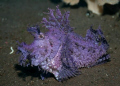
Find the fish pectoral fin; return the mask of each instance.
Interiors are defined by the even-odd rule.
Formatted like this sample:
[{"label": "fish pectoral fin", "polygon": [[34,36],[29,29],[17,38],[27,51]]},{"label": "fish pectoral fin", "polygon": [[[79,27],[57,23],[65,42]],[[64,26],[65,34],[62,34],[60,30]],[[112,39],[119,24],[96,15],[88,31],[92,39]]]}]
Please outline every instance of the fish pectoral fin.
[{"label": "fish pectoral fin", "polygon": [[75,68],[67,68],[63,66],[59,72],[59,74],[57,78],[58,81],[62,81],[69,78],[74,77],[82,73],[77,69]]}]

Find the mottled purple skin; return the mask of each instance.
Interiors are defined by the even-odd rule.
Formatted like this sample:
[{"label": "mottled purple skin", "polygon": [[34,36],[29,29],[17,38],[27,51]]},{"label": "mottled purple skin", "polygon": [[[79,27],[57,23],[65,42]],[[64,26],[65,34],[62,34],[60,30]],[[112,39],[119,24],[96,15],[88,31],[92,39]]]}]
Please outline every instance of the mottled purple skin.
[{"label": "mottled purple skin", "polygon": [[[102,32],[99,28],[96,30],[92,29],[92,27],[89,28],[87,32],[86,37],[84,37],[84,38],[77,34],[73,32],[73,28],[71,27],[70,26],[68,18],[70,13],[69,11],[65,12],[62,16],[60,9],[59,11],[58,6],[56,10],[49,9],[49,13],[46,13],[49,15],[49,19],[43,18],[42,23],[46,29],[50,30],[46,33],[41,33],[37,26],[28,28],[28,30],[34,37],[34,42],[29,45],[22,43],[18,46],[18,50],[19,50],[21,54],[20,61],[19,61],[21,65],[26,66],[30,65],[34,66],[38,66],[39,71],[44,71],[52,73],[58,81],[72,77],[77,75],[81,73],[77,70],[80,68],[85,67],[91,67],[107,60],[108,58],[109,60],[109,54],[108,56],[107,51],[109,46]],[[41,74],[41,78],[44,79],[44,78]],[[55,11],[55,15],[54,13]]]}]

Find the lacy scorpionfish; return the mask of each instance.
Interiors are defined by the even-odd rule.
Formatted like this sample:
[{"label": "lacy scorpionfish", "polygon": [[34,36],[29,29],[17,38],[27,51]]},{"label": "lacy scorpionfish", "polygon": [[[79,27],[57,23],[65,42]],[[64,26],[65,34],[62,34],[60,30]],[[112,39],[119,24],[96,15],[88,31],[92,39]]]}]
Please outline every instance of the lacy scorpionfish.
[{"label": "lacy scorpionfish", "polygon": [[28,32],[30,32],[34,37],[34,41],[29,45],[25,44],[24,42],[20,44],[19,43],[18,50],[21,54],[20,61],[19,59],[20,65],[25,66],[31,65],[32,66],[38,66],[39,71],[43,71],[43,73],[41,73],[41,78],[44,79],[45,75],[44,76],[44,71],[49,72],[47,73],[52,73],[57,80],[60,81],[77,75],[81,73],[80,72],[78,69],[84,67],[91,67],[93,66],[101,63],[104,62],[109,59],[109,55],[107,53],[109,46],[100,28],[99,28],[96,30],[92,29],[92,27],[89,27],[91,28],[87,30],[87,33],[85,37],[83,37],[77,34],[73,31],[73,27],[71,27],[68,19],[70,11],[67,11],[63,14],[61,14],[61,12],[58,7],[55,10],[51,9],[49,9],[48,16],[49,17],[48,20],[45,18],[44,17],[41,23],[42,23],[44,27],[48,29],[48,32],[44,33],[43,33],[40,31],[38,26],[35,26],[28,28]]}]

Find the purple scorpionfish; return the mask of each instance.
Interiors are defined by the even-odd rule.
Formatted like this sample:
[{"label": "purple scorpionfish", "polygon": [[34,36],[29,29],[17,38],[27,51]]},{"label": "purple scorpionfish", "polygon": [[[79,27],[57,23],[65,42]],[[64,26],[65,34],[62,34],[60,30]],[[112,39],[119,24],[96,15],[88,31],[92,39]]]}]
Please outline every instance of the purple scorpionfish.
[{"label": "purple scorpionfish", "polygon": [[[73,77],[81,73],[80,72],[78,69],[84,67],[91,67],[109,60],[110,57],[109,56],[107,53],[109,46],[100,28],[99,28],[96,30],[92,29],[92,27],[90,27],[87,31],[86,37],[83,37],[77,34],[73,31],[73,27],[71,27],[68,19],[70,11],[67,11],[63,14],[61,14],[61,12],[57,6],[56,10],[50,9],[49,8],[48,18],[49,16],[48,20],[45,18],[42,19],[42,23],[47,30],[48,28],[48,32],[44,33],[43,33],[39,30],[37,26],[28,28],[28,32],[30,32],[34,37],[34,41],[29,45],[28,45],[24,43],[19,44],[18,49],[18,50],[21,54],[20,60],[19,61],[20,65],[25,66],[31,65],[32,66],[38,66],[39,71],[45,71],[54,75],[55,78],[59,81]],[[44,79],[45,76],[44,73],[41,73],[41,79]]]}]

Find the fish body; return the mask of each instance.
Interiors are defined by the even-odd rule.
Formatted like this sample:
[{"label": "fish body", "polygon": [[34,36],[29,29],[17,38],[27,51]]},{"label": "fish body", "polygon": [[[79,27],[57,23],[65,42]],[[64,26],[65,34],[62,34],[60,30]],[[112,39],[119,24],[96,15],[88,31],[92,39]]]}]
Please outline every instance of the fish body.
[{"label": "fish body", "polygon": [[[80,72],[78,69],[84,67],[91,67],[107,60],[110,58],[108,54],[107,53],[109,46],[104,36],[102,31],[101,31],[100,27],[96,30],[92,29],[92,27],[89,28],[91,29],[88,29],[85,37],[83,37],[77,34],[73,31],[73,27],[71,27],[68,19],[70,11],[65,12],[62,16],[61,12],[57,6],[56,10],[49,9],[49,13],[47,13],[49,18],[48,19],[48,20],[45,18],[44,17],[41,23],[43,24],[46,29],[48,29],[48,31],[49,32],[43,33],[40,31],[38,26],[36,26],[28,28],[28,32],[30,32],[34,37],[34,38],[33,42],[29,45],[28,45],[25,43],[24,42],[19,44],[18,49],[18,50],[21,54],[20,60],[19,61],[20,65],[25,66],[31,65],[32,66],[38,66],[39,71],[45,71],[53,74],[58,81],[60,81],[77,75],[81,73]],[[41,73],[42,80],[44,78]]]}]

